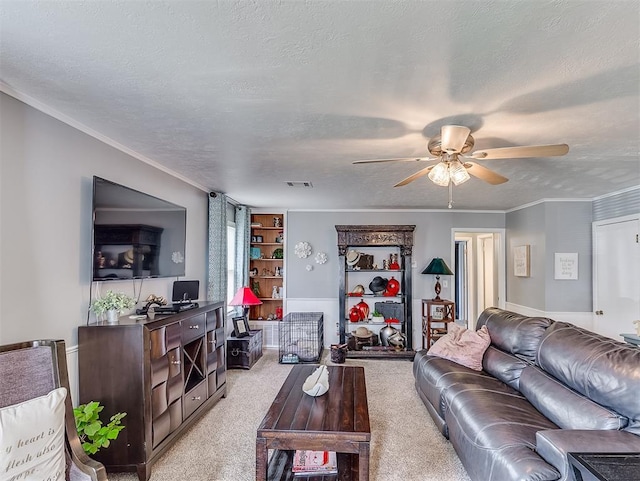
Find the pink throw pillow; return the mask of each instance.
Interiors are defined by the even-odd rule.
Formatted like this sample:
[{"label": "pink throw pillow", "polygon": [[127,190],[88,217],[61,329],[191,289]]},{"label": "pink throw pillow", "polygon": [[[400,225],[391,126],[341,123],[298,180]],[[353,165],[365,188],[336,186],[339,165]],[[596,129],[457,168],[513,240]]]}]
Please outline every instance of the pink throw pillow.
[{"label": "pink throw pillow", "polygon": [[474,370],[482,371],[482,361],[484,353],[490,344],[491,340],[486,326],[482,326],[479,330],[475,331],[467,329],[452,322],[448,326],[448,332],[434,343],[428,351],[428,354],[450,360]]}]

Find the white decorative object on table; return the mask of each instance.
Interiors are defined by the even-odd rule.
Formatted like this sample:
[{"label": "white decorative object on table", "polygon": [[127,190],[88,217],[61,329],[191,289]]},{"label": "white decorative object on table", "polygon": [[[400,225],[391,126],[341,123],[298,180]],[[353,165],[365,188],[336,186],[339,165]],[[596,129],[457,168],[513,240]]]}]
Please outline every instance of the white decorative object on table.
[{"label": "white decorative object on table", "polygon": [[312,250],[311,246],[308,242],[302,241],[298,243],[297,243],[294,248],[295,253],[298,258],[306,258],[310,256],[312,252]]},{"label": "white decorative object on table", "polygon": [[317,252],[315,258],[315,262],[318,264],[323,264],[327,262],[327,254],[323,252]]},{"label": "white decorative object on table", "polygon": [[326,365],[320,365],[311,375],[307,377],[302,387],[304,392],[309,395],[315,397],[325,394],[329,390],[328,371]]}]

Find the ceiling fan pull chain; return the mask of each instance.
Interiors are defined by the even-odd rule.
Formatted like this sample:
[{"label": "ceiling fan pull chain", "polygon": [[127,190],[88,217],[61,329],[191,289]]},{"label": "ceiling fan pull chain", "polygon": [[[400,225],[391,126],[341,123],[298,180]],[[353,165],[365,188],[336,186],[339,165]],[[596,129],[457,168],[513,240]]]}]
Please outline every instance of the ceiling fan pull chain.
[{"label": "ceiling fan pull chain", "polygon": [[452,209],[453,205],[453,201],[452,197],[453,191],[453,184],[451,180],[449,180],[448,189],[449,193],[448,208],[451,209]]}]

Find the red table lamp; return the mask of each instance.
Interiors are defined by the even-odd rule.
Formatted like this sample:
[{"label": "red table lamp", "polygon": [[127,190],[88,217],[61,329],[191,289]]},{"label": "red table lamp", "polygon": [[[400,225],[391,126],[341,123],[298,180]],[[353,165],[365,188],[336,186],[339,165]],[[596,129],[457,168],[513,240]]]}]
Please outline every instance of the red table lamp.
[{"label": "red table lamp", "polygon": [[244,306],[244,317],[248,319],[248,313],[251,305],[261,305],[262,303],[254,293],[249,287],[245,286],[240,288],[235,295],[229,304],[231,306]]}]

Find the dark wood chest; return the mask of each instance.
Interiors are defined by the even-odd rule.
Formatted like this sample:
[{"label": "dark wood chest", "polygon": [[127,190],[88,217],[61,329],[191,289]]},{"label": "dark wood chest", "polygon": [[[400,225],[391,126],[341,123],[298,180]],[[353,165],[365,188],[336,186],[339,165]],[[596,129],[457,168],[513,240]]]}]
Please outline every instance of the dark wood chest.
[{"label": "dark wood chest", "polygon": [[240,369],[250,369],[262,355],[262,330],[251,330],[249,336],[241,337],[228,336],[227,341],[227,369],[235,368]]}]

